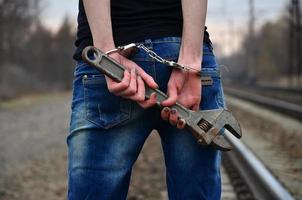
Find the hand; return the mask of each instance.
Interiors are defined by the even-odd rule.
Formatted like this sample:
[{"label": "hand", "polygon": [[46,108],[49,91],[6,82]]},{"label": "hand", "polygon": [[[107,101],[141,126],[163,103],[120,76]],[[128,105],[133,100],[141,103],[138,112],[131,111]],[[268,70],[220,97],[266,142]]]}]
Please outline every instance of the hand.
[{"label": "hand", "polygon": [[149,99],[145,100],[145,84],[152,88],[158,88],[158,86],[155,82],[153,78],[145,72],[145,71],[132,61],[125,57],[117,53],[113,53],[115,54],[110,54],[110,58],[111,57],[124,66],[128,70],[125,70],[123,79],[119,83],[106,76],[105,76],[107,84],[108,90],[112,93],[118,96],[136,101],[141,107],[146,108],[150,107],[156,104],[156,93],[152,94]]},{"label": "hand", "polygon": [[[178,113],[175,110],[168,108],[176,103],[176,101],[180,103],[185,106],[185,107],[195,111],[199,110],[199,106],[201,101],[201,81],[200,77],[195,74],[191,72],[183,71],[174,68],[170,77],[168,84],[168,98],[160,104],[166,107],[161,111],[161,116],[164,120],[168,120],[171,124],[176,126],[181,129],[185,127],[185,122],[178,117]],[[200,69],[200,59],[198,63]]]}]

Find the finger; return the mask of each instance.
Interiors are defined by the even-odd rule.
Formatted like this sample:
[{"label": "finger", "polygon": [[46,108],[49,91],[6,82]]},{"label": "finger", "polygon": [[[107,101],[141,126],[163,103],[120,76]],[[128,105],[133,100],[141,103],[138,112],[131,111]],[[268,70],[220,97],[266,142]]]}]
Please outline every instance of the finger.
[{"label": "finger", "polygon": [[185,120],[183,119],[179,119],[177,123],[177,128],[180,129],[184,129],[186,124]]},{"label": "finger", "polygon": [[105,76],[105,77],[107,85],[109,85],[113,83],[117,84],[115,83],[118,83],[111,78],[106,75]]},{"label": "finger", "polygon": [[134,101],[141,102],[145,101],[145,86],[143,81],[140,76],[137,76],[137,91],[135,95],[129,96],[125,96],[121,95],[125,98],[130,99]]},{"label": "finger", "polygon": [[132,95],[136,94],[137,90],[137,73],[135,68],[132,68],[131,71],[131,76],[129,88],[128,88],[130,95]]},{"label": "finger", "polygon": [[198,111],[199,109],[199,104],[196,104],[194,105],[190,108],[194,111]]},{"label": "finger", "polygon": [[177,124],[178,118],[178,114],[177,110],[172,108],[170,113],[169,120],[170,124],[175,125]]},{"label": "finger", "polygon": [[124,90],[118,93],[117,94],[117,95],[125,97],[130,97],[136,94],[137,90],[137,82],[136,69],[134,68],[132,68],[130,72],[130,82],[128,87]]},{"label": "finger", "polygon": [[142,78],[145,83],[150,87],[154,89],[158,88],[159,87],[158,85],[153,78],[153,77],[146,73],[142,68],[138,67],[137,66],[137,71],[138,73]]},{"label": "finger", "polygon": [[145,100],[145,85],[141,77],[138,74],[137,79],[137,90],[136,101],[139,101],[140,102]]},{"label": "finger", "polygon": [[170,111],[171,111],[169,107],[164,107],[161,112],[161,118],[164,120],[168,120],[169,119]]},{"label": "finger", "polygon": [[155,105],[157,101],[157,97],[156,93],[153,93],[151,94],[149,99],[141,102],[138,102],[138,103],[141,107],[145,109],[151,107]]},{"label": "finger", "polygon": [[175,86],[171,86],[173,87],[169,87],[168,90],[168,98],[160,103],[162,104],[160,105],[167,107],[169,107],[175,104],[177,100],[178,96],[177,94],[177,90]]},{"label": "finger", "polygon": [[198,111],[199,109],[201,100],[200,99],[196,99],[195,103],[191,106],[191,109],[194,111]]},{"label": "finger", "polygon": [[124,74],[124,76],[121,82],[119,83],[114,82],[116,81],[112,82],[108,82],[108,87],[109,91],[116,94],[121,92],[127,88],[129,87],[130,81],[130,74],[127,69],[126,71],[125,69]]}]

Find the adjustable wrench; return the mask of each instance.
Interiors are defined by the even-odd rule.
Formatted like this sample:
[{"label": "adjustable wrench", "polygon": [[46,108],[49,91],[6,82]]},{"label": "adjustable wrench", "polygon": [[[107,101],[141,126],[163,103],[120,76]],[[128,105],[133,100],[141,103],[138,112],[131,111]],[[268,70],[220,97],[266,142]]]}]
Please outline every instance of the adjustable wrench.
[{"label": "adjustable wrench", "polygon": [[[210,145],[217,149],[224,151],[227,151],[232,149],[231,145],[227,141],[221,133],[225,128],[235,136],[235,137],[240,138],[242,135],[240,126],[238,122],[234,116],[228,110],[224,109],[207,110],[197,111],[193,111],[184,107],[184,106],[179,103],[177,103],[169,108],[174,109],[178,112],[180,118],[186,122],[186,128],[190,130],[194,137],[196,138],[198,143],[202,145]],[[82,55],[82,59],[90,65],[96,68],[97,70],[120,83],[123,78],[125,68],[120,64],[98,49],[92,46],[88,46],[83,50]],[[158,89],[153,89],[145,85],[146,91],[145,96],[147,99],[150,98],[151,94],[155,92],[157,95],[157,105],[162,109],[161,102],[169,97],[164,93]]]}]

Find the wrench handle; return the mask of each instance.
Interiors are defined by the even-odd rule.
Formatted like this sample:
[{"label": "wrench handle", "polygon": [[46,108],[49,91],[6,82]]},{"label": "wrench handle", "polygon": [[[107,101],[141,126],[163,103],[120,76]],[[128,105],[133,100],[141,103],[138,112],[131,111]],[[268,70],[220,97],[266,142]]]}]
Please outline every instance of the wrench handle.
[{"label": "wrench handle", "polygon": [[[83,51],[82,55],[82,59],[87,63],[96,68],[97,70],[111,78],[117,82],[121,82],[123,78],[125,69],[126,68],[95,47],[91,46],[87,46]],[[169,97],[165,94],[165,93],[158,89],[156,89],[150,88],[145,82],[145,99],[149,99],[152,93],[156,93],[157,97],[157,106],[161,108],[162,108],[161,103],[163,101]],[[179,117],[185,120],[191,117],[190,114],[192,111],[186,108],[182,105],[179,103],[177,103],[169,108],[174,109],[176,109],[179,115]]]}]

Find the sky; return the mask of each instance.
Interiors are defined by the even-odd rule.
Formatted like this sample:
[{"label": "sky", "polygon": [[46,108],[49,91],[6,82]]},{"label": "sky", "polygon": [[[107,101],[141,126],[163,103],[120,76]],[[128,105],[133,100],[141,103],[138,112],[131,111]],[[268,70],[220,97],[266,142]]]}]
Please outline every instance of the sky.
[{"label": "sky", "polygon": [[[208,0],[208,12],[206,26],[207,24],[213,42],[218,46],[221,54],[225,55],[229,54],[238,49],[242,40],[243,35],[247,32],[247,25],[249,18],[249,0]],[[42,0],[42,21],[46,26],[55,31],[59,27],[62,20],[65,16],[68,16],[72,22],[76,23],[76,17],[78,9],[78,0]],[[285,9],[285,6],[290,0],[254,0],[256,20],[256,26],[259,27],[266,21],[271,20],[276,20]]]}]

